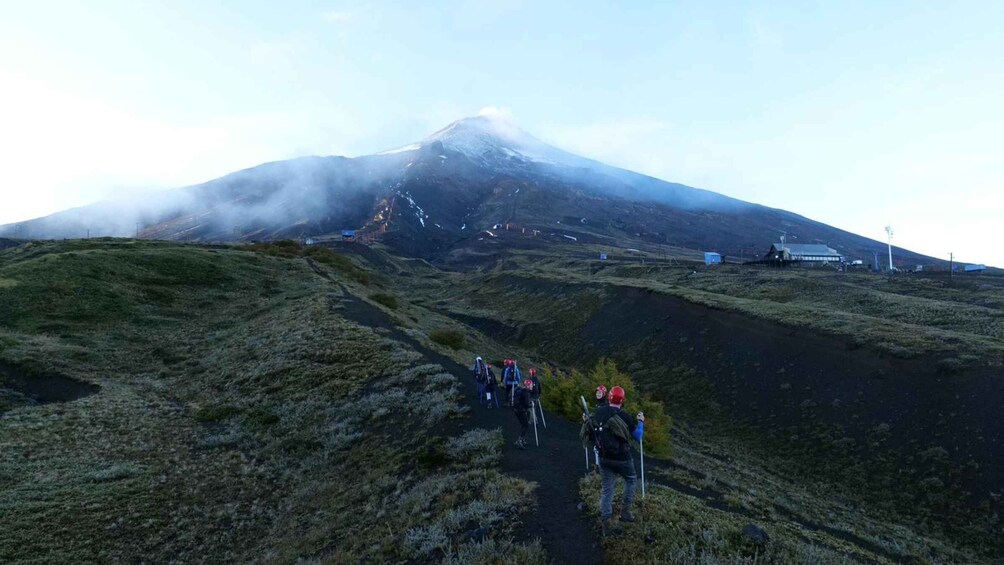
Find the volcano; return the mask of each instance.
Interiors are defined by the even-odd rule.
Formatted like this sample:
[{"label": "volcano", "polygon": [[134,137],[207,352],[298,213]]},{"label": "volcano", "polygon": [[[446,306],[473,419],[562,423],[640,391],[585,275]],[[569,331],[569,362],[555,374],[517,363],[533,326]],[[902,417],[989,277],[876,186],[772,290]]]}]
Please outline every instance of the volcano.
[{"label": "volcano", "polygon": [[[122,236],[185,241],[241,241],[324,236],[351,229],[365,239],[379,239],[402,254],[430,259],[446,258],[453,251],[485,238],[496,239],[499,228],[539,237],[538,242],[593,243],[621,246],[668,245],[678,248],[719,251],[731,255],[761,256],[783,232],[791,243],[824,243],[849,258],[868,259],[885,244],[785,211],[735,199],[722,194],[657,179],[578,156],[540,141],[504,117],[482,115],[459,120],[416,143],[363,157],[310,157],[267,163],[194,186],[147,194],[137,199],[96,204],[21,223],[16,234],[13,225],[0,226],[0,235],[36,238],[77,238],[86,236]],[[899,249],[897,255],[910,262],[931,263],[937,260]]]}]

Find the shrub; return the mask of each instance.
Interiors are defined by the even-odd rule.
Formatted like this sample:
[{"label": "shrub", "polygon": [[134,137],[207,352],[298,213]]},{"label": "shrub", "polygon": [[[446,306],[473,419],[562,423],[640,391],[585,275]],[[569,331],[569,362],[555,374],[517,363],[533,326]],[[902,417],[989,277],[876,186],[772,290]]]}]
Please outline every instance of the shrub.
[{"label": "shrub", "polygon": [[465,337],[463,333],[457,330],[449,329],[439,329],[431,332],[430,331],[429,338],[434,342],[452,349],[459,349],[463,347],[465,343]]},{"label": "shrub", "polygon": [[629,375],[620,371],[612,360],[601,359],[587,375],[573,369],[570,375],[556,374],[548,368],[544,368],[542,378],[542,404],[551,411],[557,412],[574,421],[579,421],[582,413],[580,396],[585,398],[591,409],[595,406],[595,389],[601,384],[609,388],[620,386],[625,389],[626,398],[625,411],[632,415],[640,411],[646,416],[644,437],[647,448],[652,455],[667,457],[671,455],[670,437],[671,419],[665,411],[662,403],[651,399],[648,395],[638,392]]},{"label": "shrub", "polygon": [[398,308],[399,304],[397,297],[386,293],[374,293],[369,296],[370,300],[378,303],[392,310],[396,310]]}]

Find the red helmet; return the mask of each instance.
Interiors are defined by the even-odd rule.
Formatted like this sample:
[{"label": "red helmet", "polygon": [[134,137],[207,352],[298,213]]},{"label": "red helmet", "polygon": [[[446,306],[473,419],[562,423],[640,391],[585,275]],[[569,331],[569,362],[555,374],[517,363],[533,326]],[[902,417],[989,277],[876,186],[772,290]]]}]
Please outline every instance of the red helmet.
[{"label": "red helmet", "polygon": [[526,388],[532,388],[533,386],[533,381],[529,379],[525,379],[523,382],[523,386]]},{"label": "red helmet", "polygon": [[619,405],[623,404],[625,397],[625,392],[623,388],[619,386],[615,386],[610,389],[609,397],[609,401],[611,405]]},{"label": "red helmet", "polygon": [[607,388],[603,385],[599,385],[596,390],[601,393],[606,394],[607,390]]},{"label": "red helmet", "polygon": [[485,366],[490,369],[493,366],[490,363]]},{"label": "red helmet", "polygon": [[528,371],[531,376],[535,376],[537,373],[537,372],[536,368],[532,368]]}]

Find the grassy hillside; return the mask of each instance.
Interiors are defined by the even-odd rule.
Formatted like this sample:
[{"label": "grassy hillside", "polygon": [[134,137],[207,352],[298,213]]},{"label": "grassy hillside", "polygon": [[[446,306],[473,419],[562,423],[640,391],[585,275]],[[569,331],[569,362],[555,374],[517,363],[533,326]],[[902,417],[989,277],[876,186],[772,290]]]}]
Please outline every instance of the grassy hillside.
[{"label": "grassy hillside", "polygon": [[[230,249],[109,240],[34,244],[0,253],[0,361],[29,379],[71,379],[98,384],[100,391],[74,402],[0,406],[0,562],[156,561],[289,562],[302,559],[338,562],[461,559],[471,563],[502,550],[513,562],[542,561],[540,546],[508,542],[518,514],[532,505],[532,485],[499,473],[501,433],[483,429],[461,433],[453,421],[468,408],[460,406],[455,378],[382,330],[353,323],[338,313],[342,292],[368,294],[353,264],[343,257],[321,253],[312,268],[304,259]],[[490,542],[477,546],[465,544],[471,525],[489,527]]]},{"label": "grassy hillside", "polygon": [[[818,484],[796,510],[810,517],[818,506],[842,505],[859,508],[861,520],[846,522],[856,536],[875,528],[868,523],[900,524],[898,542],[917,549],[910,554],[930,559],[945,547],[960,544],[989,556],[1002,549],[999,456],[1001,438],[994,398],[1000,399],[999,374],[1004,286],[994,279],[950,281],[912,276],[890,277],[820,270],[775,271],[728,266],[713,269],[688,263],[613,261],[600,271],[584,257],[538,251],[504,254],[482,272],[443,275],[439,286],[426,279],[408,283],[412,300],[443,311],[501,342],[567,367],[587,371],[599,357],[612,357],[644,391],[665,404],[673,418],[741,468],[750,465],[790,485]],[[910,539],[929,539],[932,553]],[[739,485],[737,492],[760,490],[755,484]]]},{"label": "grassy hillside", "polygon": [[[851,342],[847,355],[900,367],[930,365],[931,374],[968,383],[967,370],[996,368],[1001,298],[992,281],[941,288],[939,281],[818,272],[769,272],[620,262],[587,273],[583,259],[530,251],[500,257],[485,271],[449,272],[357,244],[328,249],[279,243],[243,248],[195,246],[122,240],[42,242],[0,251],[0,552],[0,562],[140,561],[541,563],[574,555],[545,555],[543,545],[521,528],[527,512],[542,513],[554,531],[573,517],[535,506],[539,485],[502,473],[516,421],[506,415],[498,428],[472,426],[460,392],[471,386],[435,363],[469,362],[474,354],[513,357],[545,374],[548,420],[572,409],[560,392],[630,376],[648,412],[668,408],[674,425],[647,438],[672,437],[672,460],[647,460],[648,487],[638,523],[603,543],[609,563],[765,562],[880,563],[999,562],[1001,522],[990,501],[978,508],[953,486],[969,476],[953,463],[970,444],[937,450],[950,434],[911,444],[908,426],[876,425],[860,400],[816,406],[801,399],[833,393],[820,384],[829,377],[718,353],[721,344],[776,331],[790,342],[799,327]],[[584,515],[595,516],[598,486],[594,475],[579,482]],[[748,523],[764,528],[773,540],[763,546],[741,533]],[[520,460],[548,466],[550,450]],[[962,425],[938,413],[942,429]],[[880,389],[899,375],[879,375]],[[695,366],[704,351],[712,365]]]},{"label": "grassy hillside", "polygon": [[[568,282],[595,283],[607,282],[661,292],[714,308],[736,311],[791,327],[802,327],[846,338],[862,346],[879,349],[901,358],[940,356],[947,370],[974,363],[996,367],[1004,366],[1004,277],[959,275],[953,280],[941,275],[901,274],[894,277],[860,271],[844,273],[828,268],[771,269],[733,265],[706,266],[688,259],[674,260],[652,253],[630,253],[593,246],[527,251],[507,255],[503,269],[516,274]],[[612,258],[608,263],[595,260],[599,252],[609,252]]]}]

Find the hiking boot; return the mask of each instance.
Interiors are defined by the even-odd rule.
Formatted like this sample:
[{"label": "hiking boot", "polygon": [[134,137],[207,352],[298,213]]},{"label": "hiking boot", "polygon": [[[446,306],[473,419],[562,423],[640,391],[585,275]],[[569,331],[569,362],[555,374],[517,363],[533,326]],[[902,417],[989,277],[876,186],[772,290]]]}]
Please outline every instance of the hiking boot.
[{"label": "hiking boot", "polygon": [[515,442],[516,447],[520,449],[525,449],[526,445],[525,441],[521,438]]},{"label": "hiking boot", "polygon": [[623,528],[615,523],[610,519],[610,518],[606,518],[601,520],[600,526],[601,530],[601,534],[603,537],[620,535],[623,531]]},{"label": "hiking boot", "polygon": [[626,510],[621,513],[620,518],[620,522],[635,522],[636,520],[635,516],[629,511]]}]

